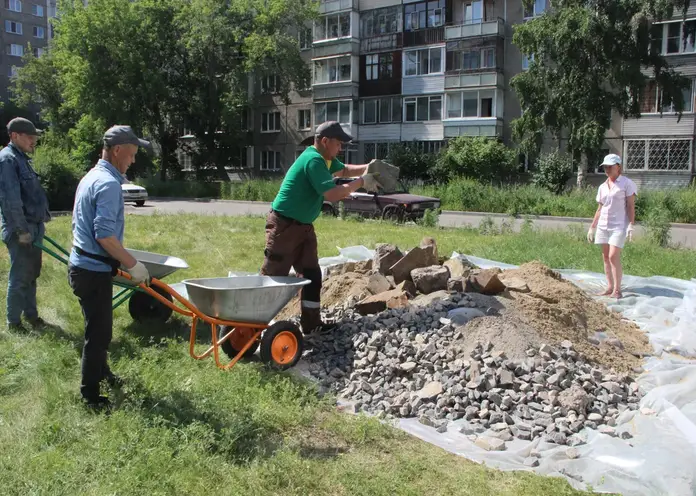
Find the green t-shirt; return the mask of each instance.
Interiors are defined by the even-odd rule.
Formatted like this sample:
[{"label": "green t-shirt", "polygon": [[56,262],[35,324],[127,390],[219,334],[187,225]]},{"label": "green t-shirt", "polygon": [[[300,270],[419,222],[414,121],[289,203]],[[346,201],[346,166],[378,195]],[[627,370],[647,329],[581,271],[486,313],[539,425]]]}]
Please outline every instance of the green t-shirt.
[{"label": "green t-shirt", "polygon": [[335,186],[332,174],[344,169],[345,165],[337,159],[326,161],[320,154],[314,146],[310,146],[299,156],[287,172],[277,195],[272,204],[273,209],[284,216],[294,219],[302,223],[311,224],[320,214],[324,199],[324,194]]}]

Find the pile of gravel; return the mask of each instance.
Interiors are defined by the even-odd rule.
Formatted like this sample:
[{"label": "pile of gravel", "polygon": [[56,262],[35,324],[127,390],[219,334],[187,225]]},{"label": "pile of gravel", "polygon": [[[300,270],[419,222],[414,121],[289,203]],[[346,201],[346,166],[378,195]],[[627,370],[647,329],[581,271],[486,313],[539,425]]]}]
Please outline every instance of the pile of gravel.
[{"label": "pile of gravel", "polygon": [[[617,418],[623,411],[637,409],[640,397],[638,386],[631,378],[589,363],[575,351],[571,341],[564,341],[558,349],[547,345],[527,349],[525,359],[511,360],[491,342],[480,343],[465,356],[455,344],[463,339],[462,328],[456,328],[447,317],[448,311],[460,307],[476,307],[476,298],[456,292],[426,306],[388,310],[376,315],[362,316],[349,309],[337,309],[327,316],[341,323],[337,332],[308,340],[304,358],[309,364],[309,372],[325,388],[352,402],[356,411],[363,411],[383,418],[418,417],[420,422],[444,432],[449,422],[462,419],[467,421],[461,431],[486,450],[504,450],[506,441],[516,438],[530,440],[540,437],[556,444],[575,446],[584,442],[577,433],[586,427],[626,439],[631,437],[628,432],[615,433]],[[490,308],[479,308],[482,313],[496,312]]]}]

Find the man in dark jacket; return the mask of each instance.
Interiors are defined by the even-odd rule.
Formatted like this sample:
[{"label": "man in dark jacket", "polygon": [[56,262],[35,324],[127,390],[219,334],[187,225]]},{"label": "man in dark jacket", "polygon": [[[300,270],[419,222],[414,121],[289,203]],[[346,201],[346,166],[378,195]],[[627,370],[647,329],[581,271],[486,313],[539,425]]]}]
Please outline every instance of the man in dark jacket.
[{"label": "man in dark jacket", "polygon": [[10,257],[10,268],[7,293],[7,324],[10,331],[25,331],[21,319],[22,313],[32,327],[44,325],[44,321],[38,315],[36,296],[37,287],[36,282],[40,274],[42,262],[42,250],[33,245],[34,242],[42,242],[45,230],[44,223],[50,220],[47,196],[40,183],[38,174],[33,170],[28,154],[33,152],[40,132],[31,121],[23,118],[14,118],[7,125],[7,130],[10,137],[10,143],[0,151],[0,211],[2,219],[1,237],[8,249]]}]

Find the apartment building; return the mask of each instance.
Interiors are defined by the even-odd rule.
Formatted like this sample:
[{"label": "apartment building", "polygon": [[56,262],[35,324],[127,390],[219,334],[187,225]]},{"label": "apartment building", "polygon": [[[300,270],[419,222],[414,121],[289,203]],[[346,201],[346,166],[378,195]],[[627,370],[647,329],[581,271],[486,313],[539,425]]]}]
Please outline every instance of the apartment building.
[{"label": "apartment building", "polygon": [[3,0],[1,22],[2,20],[2,30],[0,36],[4,49],[0,59],[0,99],[4,102],[8,102],[10,95],[11,79],[19,67],[23,65],[22,58],[27,51],[31,49],[35,56],[40,56],[44,53],[52,35],[50,20],[56,13],[56,0]]}]

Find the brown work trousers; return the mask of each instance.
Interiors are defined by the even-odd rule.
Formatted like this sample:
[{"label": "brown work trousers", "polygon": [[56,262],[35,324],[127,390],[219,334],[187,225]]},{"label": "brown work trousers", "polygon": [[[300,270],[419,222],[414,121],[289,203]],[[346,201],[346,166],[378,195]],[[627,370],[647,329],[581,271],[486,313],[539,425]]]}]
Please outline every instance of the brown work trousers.
[{"label": "brown work trousers", "polygon": [[318,257],[317,238],[312,224],[304,224],[272,211],[267,216],[265,229],[266,239],[264,263],[261,269],[261,274],[271,276],[287,276],[292,266],[299,277],[303,277],[310,280],[310,284],[303,286],[301,293],[301,326],[304,333],[309,333],[321,325],[320,298],[322,280]]}]

